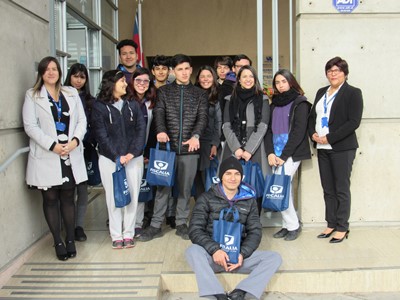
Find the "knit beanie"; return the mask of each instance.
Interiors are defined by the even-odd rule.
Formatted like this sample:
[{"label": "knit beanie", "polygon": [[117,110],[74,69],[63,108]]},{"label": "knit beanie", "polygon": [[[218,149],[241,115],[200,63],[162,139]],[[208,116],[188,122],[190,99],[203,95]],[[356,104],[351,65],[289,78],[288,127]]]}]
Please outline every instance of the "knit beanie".
[{"label": "knit beanie", "polygon": [[231,156],[221,162],[219,169],[219,177],[221,181],[222,179],[222,177],[227,170],[232,169],[239,171],[241,175],[242,178],[243,176],[243,169],[241,163],[233,156]]}]

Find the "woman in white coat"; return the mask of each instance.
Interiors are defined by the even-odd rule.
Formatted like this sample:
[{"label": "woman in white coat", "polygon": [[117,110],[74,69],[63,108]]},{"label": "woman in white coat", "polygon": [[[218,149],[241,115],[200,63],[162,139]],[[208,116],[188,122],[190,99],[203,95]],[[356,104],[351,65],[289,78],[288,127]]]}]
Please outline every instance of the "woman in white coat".
[{"label": "woman in white coat", "polygon": [[[82,104],[77,89],[61,86],[61,69],[56,57],[45,57],[39,62],[37,79],[34,87],[26,92],[23,108],[23,119],[25,132],[30,137],[30,149],[27,168],[26,179],[28,186],[41,190],[43,198],[43,209],[46,220],[53,237],[56,254],[59,260],[65,260],[77,256],[74,241],[75,216],[74,193],[76,185],[87,180],[86,169],[83,154],[82,140],[86,131],[87,122]],[[64,222],[64,227],[66,235],[64,245],[60,230],[61,218]]]}]

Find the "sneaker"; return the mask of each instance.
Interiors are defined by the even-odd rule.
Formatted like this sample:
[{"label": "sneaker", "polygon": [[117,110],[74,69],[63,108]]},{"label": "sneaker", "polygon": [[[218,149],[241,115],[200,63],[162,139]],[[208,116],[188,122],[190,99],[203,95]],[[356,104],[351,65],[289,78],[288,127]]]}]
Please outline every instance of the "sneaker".
[{"label": "sneaker", "polygon": [[283,228],[277,232],[272,236],[275,238],[283,238],[290,232],[285,228]]},{"label": "sneaker", "polygon": [[141,235],[136,239],[139,241],[140,241],[144,242],[149,241],[155,238],[161,237],[163,235],[161,229],[162,228],[158,228],[151,226],[148,227],[142,231]]},{"label": "sneaker", "polygon": [[87,240],[87,237],[82,227],[78,226],[75,229],[75,241],[79,241],[82,242]]},{"label": "sneaker", "polygon": [[176,226],[176,232],[175,234],[179,236],[183,239],[185,240],[189,240],[188,228],[186,224],[184,224]]},{"label": "sneaker", "polygon": [[228,299],[235,300],[244,300],[245,298],[246,292],[240,289],[235,289],[230,293],[228,295]]},{"label": "sneaker", "polygon": [[284,240],[289,241],[291,241],[297,239],[297,238],[301,232],[302,231],[301,224],[298,229],[292,231],[288,231],[288,233],[285,237]]},{"label": "sneaker", "polygon": [[133,238],[126,238],[123,240],[123,244],[124,248],[131,248],[135,247],[135,242]]},{"label": "sneaker", "polygon": [[175,216],[170,216],[172,217],[167,217],[166,220],[166,225],[168,225],[173,229],[177,228],[176,227],[176,220]]},{"label": "sneaker", "polygon": [[123,249],[124,247],[124,241],[122,240],[115,240],[117,241],[113,241],[112,244],[112,248],[115,249]]},{"label": "sneaker", "polygon": [[142,228],[138,228],[140,227],[136,228],[135,229],[135,233],[134,238],[138,238],[140,236],[142,232]]}]

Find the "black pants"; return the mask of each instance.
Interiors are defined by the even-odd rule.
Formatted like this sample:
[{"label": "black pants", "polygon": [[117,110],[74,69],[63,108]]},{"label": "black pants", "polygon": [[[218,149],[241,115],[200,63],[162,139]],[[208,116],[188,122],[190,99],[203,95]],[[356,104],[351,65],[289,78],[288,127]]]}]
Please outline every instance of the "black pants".
[{"label": "black pants", "polygon": [[338,151],[320,149],[318,152],[318,159],[321,184],[324,192],[325,208],[325,218],[329,228],[336,228],[337,231],[343,232],[348,230],[349,226],[348,220],[350,216],[351,204],[350,179],[353,163],[356,153],[356,149],[337,152]]}]

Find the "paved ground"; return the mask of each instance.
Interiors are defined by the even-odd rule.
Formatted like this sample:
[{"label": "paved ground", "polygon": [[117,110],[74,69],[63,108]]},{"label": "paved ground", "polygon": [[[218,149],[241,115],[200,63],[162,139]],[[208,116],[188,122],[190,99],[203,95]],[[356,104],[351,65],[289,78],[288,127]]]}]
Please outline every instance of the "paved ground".
[{"label": "paved ground", "polygon": [[[273,292],[265,295],[261,300],[400,300],[400,293],[357,293],[335,294],[304,294],[290,293],[282,294],[284,293]],[[165,294],[161,300],[203,300],[208,298],[201,298],[196,294],[192,294],[179,293],[175,294]]]}]

